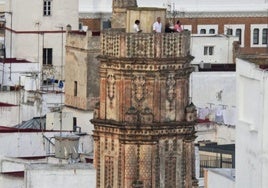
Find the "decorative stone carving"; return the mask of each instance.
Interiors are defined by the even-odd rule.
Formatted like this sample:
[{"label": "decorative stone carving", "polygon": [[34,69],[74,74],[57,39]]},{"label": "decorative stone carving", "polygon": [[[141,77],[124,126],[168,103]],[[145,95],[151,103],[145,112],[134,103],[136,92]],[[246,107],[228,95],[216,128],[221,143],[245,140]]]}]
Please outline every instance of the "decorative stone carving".
[{"label": "decorative stone carving", "polygon": [[186,113],[186,121],[188,122],[192,122],[196,120],[197,116],[197,111],[195,105],[192,103],[191,102],[188,106],[187,105],[185,109]]},{"label": "decorative stone carving", "polygon": [[174,78],[174,74],[169,74],[167,78],[166,84],[166,88],[167,100],[169,101],[170,105],[170,110],[172,110],[172,103],[173,103],[176,96],[175,87],[176,86],[176,82]]},{"label": "decorative stone carving", "polygon": [[136,108],[132,106],[128,109],[128,110],[126,114],[125,115],[125,122],[132,123],[137,123],[138,119],[138,112]]},{"label": "decorative stone carving", "polygon": [[153,122],[153,114],[151,110],[147,107],[146,107],[141,114],[141,123],[144,124],[149,124]]},{"label": "decorative stone carving", "polygon": [[115,76],[113,75],[108,75],[107,78],[107,94],[110,101],[111,106],[112,104],[112,100],[114,99],[115,91]]},{"label": "decorative stone carving", "polygon": [[113,29],[109,31],[103,31],[103,34],[101,38],[102,54],[116,57],[139,58],[167,58],[184,57],[189,55],[190,39],[190,32],[186,30],[180,33],[165,33],[161,34],[145,33],[138,33],[140,34],[132,33],[124,33],[119,29]]},{"label": "decorative stone carving", "polygon": [[144,99],[145,101],[145,90],[146,90],[145,86],[146,80],[145,82],[145,77],[142,75],[135,75],[133,79],[134,93],[134,99],[139,103],[141,103]]},{"label": "decorative stone carving", "polygon": [[[189,54],[189,33],[171,34],[173,35],[144,33],[139,36],[133,33],[126,33],[112,30],[102,33],[102,53],[99,57],[101,82],[100,89],[100,100],[99,115],[92,120],[94,127],[94,137],[101,140],[95,156],[97,160],[97,188],[109,186],[130,188],[137,187],[147,188],[176,187],[183,187],[192,188],[194,181],[193,163],[192,156],[193,148],[186,147],[184,143],[192,143],[195,137],[194,122],[186,116],[195,112],[187,106],[189,75],[194,69],[189,65],[192,58]],[[111,177],[113,172],[114,180],[119,182],[112,182]],[[113,103],[113,109],[109,106]],[[113,157],[113,163],[110,162]]]}]

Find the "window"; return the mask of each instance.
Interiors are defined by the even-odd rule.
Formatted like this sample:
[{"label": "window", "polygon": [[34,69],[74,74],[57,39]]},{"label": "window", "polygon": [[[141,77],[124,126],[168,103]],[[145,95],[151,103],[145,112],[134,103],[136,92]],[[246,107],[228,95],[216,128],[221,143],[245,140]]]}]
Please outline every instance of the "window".
[{"label": "window", "polygon": [[212,46],[205,46],[204,49],[204,55],[213,55],[214,51],[214,47]]},{"label": "window", "polygon": [[201,29],[200,32],[200,34],[206,34],[206,30],[205,29]]},{"label": "window", "polygon": [[253,31],[253,44],[259,44],[259,29],[256,29],[256,27]]},{"label": "window", "polygon": [[218,32],[218,24],[212,25],[214,24],[209,24],[205,25],[197,25],[197,28],[198,34],[203,34],[201,35],[208,34],[217,34]]},{"label": "window", "polygon": [[52,48],[44,48],[43,51],[43,65],[52,65]]},{"label": "window", "polygon": [[105,21],[102,22],[103,29],[106,29],[111,28],[111,21],[109,20]]},{"label": "window", "polygon": [[76,132],[77,124],[77,118],[75,117],[73,117],[73,132]]},{"label": "window", "polygon": [[80,22],[79,25],[79,30],[81,31],[83,28],[83,23]]},{"label": "window", "polygon": [[[240,46],[241,47],[243,48],[244,46],[244,41],[245,25],[243,24],[226,24],[228,25],[224,25],[224,32],[226,35],[233,36],[237,37],[237,42]],[[251,38],[251,42],[253,41]],[[253,36],[254,35],[250,36],[253,37]],[[253,27],[252,25],[251,27]],[[256,28],[255,26],[254,28]],[[253,32],[253,29],[252,30]]]},{"label": "window", "polygon": [[[258,47],[267,48],[268,44],[268,29],[267,24],[251,24],[250,29],[251,33],[250,37],[250,43],[251,47]],[[243,34],[242,37],[243,39]]]},{"label": "window", "polygon": [[215,29],[209,29],[209,34],[215,34]]},{"label": "window", "polygon": [[236,32],[235,37],[236,35],[239,39],[239,44],[241,44],[241,42],[242,30],[240,29],[236,29]]},{"label": "window", "polygon": [[43,15],[46,16],[50,16],[51,14],[51,7],[52,1],[50,0],[44,0],[43,3]]},{"label": "window", "polygon": [[77,81],[74,81],[74,96],[77,96]]},{"label": "window", "polygon": [[233,35],[233,30],[229,28],[227,30],[227,35]]},{"label": "window", "polygon": [[263,29],[262,32],[262,44],[268,44],[268,39],[267,41],[268,35],[268,29]]}]

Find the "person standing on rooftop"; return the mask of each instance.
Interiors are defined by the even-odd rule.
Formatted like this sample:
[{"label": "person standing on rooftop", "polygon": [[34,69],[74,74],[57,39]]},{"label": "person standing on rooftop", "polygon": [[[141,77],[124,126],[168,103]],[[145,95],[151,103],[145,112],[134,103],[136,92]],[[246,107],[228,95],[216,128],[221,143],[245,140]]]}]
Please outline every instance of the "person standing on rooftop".
[{"label": "person standing on rooftop", "polygon": [[162,27],[161,18],[159,17],[157,17],[157,21],[153,24],[153,32],[156,33],[161,33]]},{"label": "person standing on rooftop", "polygon": [[135,20],[135,22],[133,26],[133,31],[136,33],[142,32],[143,31],[139,28],[140,22],[140,20]]},{"label": "person standing on rooftop", "polygon": [[182,32],[183,30],[182,26],[179,20],[178,20],[175,25],[174,27],[174,31],[177,32]]}]

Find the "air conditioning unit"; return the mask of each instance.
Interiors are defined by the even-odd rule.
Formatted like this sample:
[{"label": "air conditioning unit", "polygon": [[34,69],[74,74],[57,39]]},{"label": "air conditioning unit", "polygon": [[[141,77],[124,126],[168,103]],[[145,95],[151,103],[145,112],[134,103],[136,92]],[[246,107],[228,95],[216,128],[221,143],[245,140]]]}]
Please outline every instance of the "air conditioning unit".
[{"label": "air conditioning unit", "polygon": [[199,67],[196,65],[192,66],[194,67],[194,72],[198,72],[199,71]]},{"label": "air conditioning unit", "polygon": [[79,146],[79,136],[71,135],[61,135],[56,136],[55,134],[55,156],[56,158],[65,159],[69,159],[69,158],[73,159],[77,159],[79,156],[78,150]]},{"label": "air conditioning unit", "polygon": [[10,86],[2,86],[1,89],[3,91],[10,91]]},{"label": "air conditioning unit", "polygon": [[211,69],[211,63],[200,63],[200,68],[205,69]]}]

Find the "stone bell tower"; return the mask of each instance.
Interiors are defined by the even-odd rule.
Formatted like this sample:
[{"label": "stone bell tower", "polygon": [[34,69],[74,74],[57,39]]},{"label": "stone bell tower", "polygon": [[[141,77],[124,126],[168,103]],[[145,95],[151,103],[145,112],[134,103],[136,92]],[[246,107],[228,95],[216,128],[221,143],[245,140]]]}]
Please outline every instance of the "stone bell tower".
[{"label": "stone bell tower", "polygon": [[[194,149],[196,110],[194,105],[188,101],[189,76],[193,69],[190,65],[190,61],[194,58],[189,54],[190,48],[190,33],[186,31],[179,33],[165,33],[161,34],[147,33],[127,33],[118,28],[102,31],[101,38],[102,53],[98,58],[100,62],[100,100],[95,109],[94,117],[91,121],[94,125],[94,162],[97,173],[97,188],[198,188],[197,181],[195,177],[195,168]],[[114,10],[116,5],[120,6],[127,2],[131,2],[135,5],[136,1],[114,1]]]},{"label": "stone bell tower", "polygon": [[100,62],[100,101],[95,110],[93,122],[95,128],[94,133],[94,161],[97,171],[97,188],[130,188],[134,187],[151,188],[187,188],[198,187],[195,177],[194,156],[194,146],[195,132],[194,127],[196,115],[195,105],[188,103],[189,75],[193,70],[189,63],[193,58],[189,54],[189,46],[190,36],[189,32],[161,34],[144,33],[140,34],[109,30],[102,33],[101,38],[102,54],[99,58]]}]

